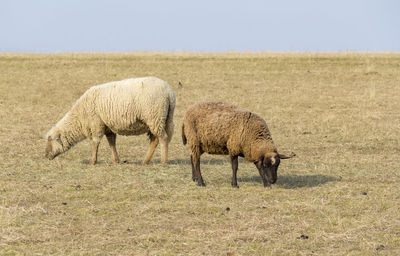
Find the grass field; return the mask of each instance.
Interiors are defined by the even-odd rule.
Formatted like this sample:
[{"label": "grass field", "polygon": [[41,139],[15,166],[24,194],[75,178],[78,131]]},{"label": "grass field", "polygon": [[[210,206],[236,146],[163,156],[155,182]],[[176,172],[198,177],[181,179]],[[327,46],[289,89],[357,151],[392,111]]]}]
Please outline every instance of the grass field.
[{"label": "grass field", "polygon": [[[302,54],[234,53],[215,54],[177,53],[124,53],[118,54],[59,54],[51,55],[17,54],[0,54],[0,255],[271,255],[400,255],[400,54],[361,54],[351,53],[329,54],[306,53]],[[148,147],[147,136],[117,137],[117,147],[123,164],[112,165],[112,156],[105,138],[100,145],[98,166],[89,166],[91,148],[88,141],[81,142],[66,153],[51,161],[44,158],[45,134],[90,86],[110,81],[152,75],[167,81],[174,88],[177,98],[175,117],[175,134],[170,145],[169,165],[161,166],[159,148],[148,166],[140,166]],[[227,156],[203,155],[201,165],[206,188],[199,187],[192,182],[189,152],[182,144],[180,128],[186,109],[193,104],[205,100],[226,101],[256,112],[266,120],[279,151],[283,153],[295,152],[297,156],[281,163],[276,184],[270,189],[264,189],[255,164],[239,161],[238,181],[240,189],[231,188],[231,167]]]}]

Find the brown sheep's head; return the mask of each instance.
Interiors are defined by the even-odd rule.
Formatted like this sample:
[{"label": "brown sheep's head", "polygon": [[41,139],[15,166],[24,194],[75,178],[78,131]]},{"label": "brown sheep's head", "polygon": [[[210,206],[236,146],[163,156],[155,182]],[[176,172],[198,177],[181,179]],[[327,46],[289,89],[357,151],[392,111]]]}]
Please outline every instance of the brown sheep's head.
[{"label": "brown sheep's head", "polygon": [[282,159],[288,159],[294,157],[295,155],[294,153],[290,153],[292,154],[288,156],[281,154],[276,153],[278,152],[269,152],[265,154],[260,156],[258,160],[254,162],[254,163],[259,171],[263,181],[264,185],[264,187],[269,187],[271,183],[272,184],[276,183],[277,179],[277,173],[281,158]]},{"label": "brown sheep's head", "polygon": [[58,133],[57,133],[53,135],[48,135],[47,140],[45,152],[45,157],[49,159],[49,160],[53,160],[55,157],[64,152],[63,145],[61,139],[61,135]]}]

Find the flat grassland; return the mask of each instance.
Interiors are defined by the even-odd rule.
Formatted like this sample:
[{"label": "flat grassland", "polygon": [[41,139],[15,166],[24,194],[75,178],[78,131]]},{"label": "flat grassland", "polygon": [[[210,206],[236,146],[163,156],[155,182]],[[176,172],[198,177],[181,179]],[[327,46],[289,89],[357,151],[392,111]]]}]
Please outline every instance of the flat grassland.
[{"label": "flat grassland", "polygon": [[[400,54],[312,53],[297,54],[245,53],[206,54],[200,53],[121,53],[117,54],[0,54],[0,254],[57,255],[338,255],[400,255]],[[100,146],[98,166],[89,166],[91,148],[87,139],[52,161],[44,158],[45,134],[90,86],[110,81],[150,75],[156,76],[167,81],[176,92],[175,134],[170,145],[169,165],[161,166],[159,147],[148,166],[140,166],[148,147],[147,136],[117,137],[117,147],[123,164],[113,165],[111,152],[104,137]],[[239,162],[238,181],[240,189],[231,188],[231,167],[227,156],[202,155],[202,171],[207,187],[198,187],[191,179],[191,169],[188,149],[181,144],[181,125],[186,108],[204,99],[229,102],[257,113],[266,120],[279,151],[283,153],[295,152],[298,156],[281,162],[277,183],[270,189],[264,188],[255,165],[244,161]]]}]

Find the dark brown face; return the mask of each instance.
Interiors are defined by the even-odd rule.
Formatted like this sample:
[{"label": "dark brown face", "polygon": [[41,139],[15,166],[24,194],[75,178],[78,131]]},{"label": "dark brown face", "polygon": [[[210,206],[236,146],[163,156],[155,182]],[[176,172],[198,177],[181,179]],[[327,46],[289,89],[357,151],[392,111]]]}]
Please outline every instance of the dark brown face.
[{"label": "dark brown face", "polygon": [[280,159],[278,154],[267,154],[269,155],[261,156],[255,163],[256,166],[259,171],[259,172],[264,184],[264,188],[265,187],[271,186],[269,185],[272,184],[276,183],[277,179],[277,171],[280,163]]},{"label": "dark brown face", "polygon": [[271,153],[267,153],[264,155],[260,156],[258,160],[254,162],[259,171],[259,172],[264,184],[264,187],[269,187],[271,183],[272,184],[276,183],[277,179],[277,172],[280,162],[281,159],[288,159],[294,157],[296,154],[292,152],[291,154],[287,156],[288,155],[279,154],[275,152],[269,152]]},{"label": "dark brown face", "polygon": [[264,174],[270,183],[272,184],[276,183],[277,179],[277,173],[280,162],[280,159],[277,155],[276,157],[272,157],[264,158],[263,161],[263,165],[262,167]]}]

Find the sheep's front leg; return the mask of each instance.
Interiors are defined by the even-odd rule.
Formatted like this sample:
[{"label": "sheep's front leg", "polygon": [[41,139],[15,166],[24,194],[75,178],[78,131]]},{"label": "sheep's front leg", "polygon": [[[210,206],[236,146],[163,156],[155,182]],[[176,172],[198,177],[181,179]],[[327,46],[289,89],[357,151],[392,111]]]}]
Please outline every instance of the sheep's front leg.
[{"label": "sheep's front leg", "polygon": [[153,135],[151,134],[149,134],[150,144],[148,151],[144,160],[143,159],[142,165],[144,165],[148,164],[159,142],[159,139]]},{"label": "sheep's front leg", "polygon": [[97,157],[98,149],[100,142],[100,138],[93,138],[92,141],[92,145],[93,149],[92,153],[92,157],[90,161],[91,166],[92,165],[95,165],[97,161]]},{"label": "sheep's front leg", "polygon": [[237,178],[238,162],[238,156],[230,156],[231,160],[232,170],[233,171],[231,186],[232,184],[232,187],[240,188],[239,187],[237,183]]},{"label": "sheep's front leg", "polygon": [[193,161],[193,157],[192,155],[190,156],[192,171],[192,179],[193,181],[197,181],[198,180],[196,175],[195,173],[195,169]]},{"label": "sheep's front leg", "polygon": [[193,155],[192,160],[193,158],[193,165],[195,170],[195,174],[197,178],[197,182],[199,186],[205,186],[205,184],[201,175],[200,166],[200,156],[198,155]]},{"label": "sheep's front leg", "polygon": [[106,133],[106,137],[110,147],[112,151],[114,162],[115,163],[119,163],[120,161],[116,148],[116,134],[112,132],[107,134]]}]

